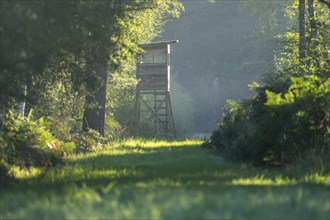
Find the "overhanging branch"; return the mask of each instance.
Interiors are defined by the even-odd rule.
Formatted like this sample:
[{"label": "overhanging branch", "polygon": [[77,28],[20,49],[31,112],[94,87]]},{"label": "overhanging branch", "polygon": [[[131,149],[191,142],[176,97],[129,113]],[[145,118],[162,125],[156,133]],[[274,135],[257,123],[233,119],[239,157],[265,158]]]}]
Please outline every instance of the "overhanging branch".
[{"label": "overhanging branch", "polygon": [[326,5],[330,11],[330,1],[322,0],[317,0],[320,2]]}]

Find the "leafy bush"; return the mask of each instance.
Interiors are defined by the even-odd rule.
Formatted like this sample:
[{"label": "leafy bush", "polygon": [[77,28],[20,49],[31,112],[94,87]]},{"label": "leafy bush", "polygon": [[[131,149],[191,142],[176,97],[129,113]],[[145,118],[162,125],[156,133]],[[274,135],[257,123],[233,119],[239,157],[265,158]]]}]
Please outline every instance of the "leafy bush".
[{"label": "leafy bush", "polygon": [[315,75],[308,75],[301,77],[291,77],[291,82],[289,88],[280,93],[271,91],[271,88],[259,88],[259,92],[257,96],[240,104],[229,102],[225,112],[224,120],[219,125],[218,130],[214,132],[209,144],[214,146],[229,158],[238,159],[243,159],[259,163],[268,162],[279,164],[292,162],[298,159],[305,159],[310,155],[329,155],[330,151],[330,86],[330,79],[327,77],[319,77]]},{"label": "leafy bush", "polygon": [[76,147],[76,152],[91,152],[96,151],[102,149],[104,143],[105,144],[106,143],[107,139],[103,137],[96,131],[91,129],[86,132],[79,133],[74,135],[73,138],[73,142]]},{"label": "leafy bush", "polygon": [[46,118],[47,122],[47,126],[53,135],[57,138],[65,142],[69,142],[72,141],[72,137],[74,133],[78,133],[81,129],[81,123],[79,123],[75,120],[73,118],[67,117],[63,117],[61,118],[57,116],[51,116],[53,117],[48,117]]},{"label": "leafy bush", "polygon": [[[268,114],[275,120],[281,120],[283,125],[276,142],[278,142],[280,146],[273,150],[278,154],[282,153],[286,156],[293,157],[300,154],[308,154],[314,152],[321,154],[327,153],[324,151],[329,151],[329,147],[330,123],[330,79],[328,78],[323,79],[314,75],[310,75],[308,76],[291,78],[292,84],[286,92],[282,93],[277,93],[267,90],[265,92],[267,96],[267,102],[264,104],[267,106]],[[288,147],[283,147],[288,143],[292,144]]]},{"label": "leafy bush", "polygon": [[64,154],[73,150],[71,144],[64,144],[53,136],[48,129],[46,123],[43,118],[36,120],[31,120],[31,114],[27,117],[22,117],[10,111],[7,117],[0,137],[1,145],[0,152],[1,150],[1,159],[10,165],[16,165],[24,168],[28,168],[31,166],[52,166],[61,161]]},{"label": "leafy bush", "polygon": [[116,120],[111,117],[106,117],[105,120],[105,135],[104,137],[108,140],[112,140],[120,138],[124,135],[125,128]]}]

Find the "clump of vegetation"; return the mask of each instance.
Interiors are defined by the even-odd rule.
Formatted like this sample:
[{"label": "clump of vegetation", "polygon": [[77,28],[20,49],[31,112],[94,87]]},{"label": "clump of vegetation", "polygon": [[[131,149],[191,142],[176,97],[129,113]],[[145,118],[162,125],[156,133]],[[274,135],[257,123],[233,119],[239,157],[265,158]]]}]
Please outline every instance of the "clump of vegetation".
[{"label": "clump of vegetation", "polygon": [[329,155],[330,151],[329,147],[330,141],[330,130],[329,126],[330,122],[329,106],[330,100],[330,78],[323,78],[313,75],[298,78],[296,77],[291,78],[291,84],[287,91],[276,93],[264,88],[256,97],[241,104],[233,102],[229,102],[225,112],[224,120],[219,125],[218,130],[214,132],[210,142],[213,145],[228,157],[236,159],[244,159],[255,162],[270,162],[278,164],[287,163],[291,163],[297,159],[301,160],[311,156],[324,155]]},{"label": "clump of vegetation", "polygon": [[89,130],[85,132],[81,132],[73,136],[73,141],[72,143],[75,147],[76,145],[75,151],[83,153],[96,151],[102,149],[104,144],[107,142],[107,139],[101,136],[97,131],[90,129]]},{"label": "clump of vegetation", "polygon": [[66,143],[54,137],[49,130],[46,123],[43,118],[36,120],[32,120],[31,114],[27,117],[21,116],[10,111],[7,117],[0,137],[1,145],[0,152],[1,150],[1,161],[9,164],[18,166],[22,168],[28,168],[32,166],[46,167],[53,166],[60,162],[66,154],[72,152],[74,148],[74,145]]}]

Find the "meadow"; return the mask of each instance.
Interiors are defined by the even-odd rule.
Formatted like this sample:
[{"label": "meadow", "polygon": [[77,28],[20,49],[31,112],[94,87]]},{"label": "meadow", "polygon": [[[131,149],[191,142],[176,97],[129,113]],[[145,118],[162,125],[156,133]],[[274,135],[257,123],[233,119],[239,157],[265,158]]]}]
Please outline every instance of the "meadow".
[{"label": "meadow", "polygon": [[298,171],[294,168],[263,168],[226,160],[217,155],[211,150],[200,148],[202,140],[165,141],[147,140],[127,140],[107,145],[105,149],[92,153],[72,155],[62,164],[43,170],[32,168],[28,171],[16,169],[11,170],[20,181],[1,189],[1,219],[153,219],[329,219],[330,213],[330,173],[325,171]]}]

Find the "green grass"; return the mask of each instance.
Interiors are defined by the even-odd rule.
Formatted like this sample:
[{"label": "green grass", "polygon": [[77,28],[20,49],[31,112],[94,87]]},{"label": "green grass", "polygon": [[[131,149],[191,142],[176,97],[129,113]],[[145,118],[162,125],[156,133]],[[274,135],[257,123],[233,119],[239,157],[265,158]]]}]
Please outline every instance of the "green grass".
[{"label": "green grass", "polygon": [[8,219],[167,219],[329,219],[330,211],[330,173],[304,173],[293,170],[256,168],[248,165],[227,161],[207,150],[199,148],[201,141],[195,140],[180,141],[174,142],[158,141],[128,140],[120,143],[114,143],[108,146],[106,150],[96,153],[84,154],[72,156],[65,164],[46,171],[42,171],[35,169],[29,173],[15,169],[13,171],[21,180],[9,188],[1,189],[1,219]]}]

